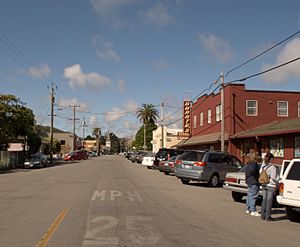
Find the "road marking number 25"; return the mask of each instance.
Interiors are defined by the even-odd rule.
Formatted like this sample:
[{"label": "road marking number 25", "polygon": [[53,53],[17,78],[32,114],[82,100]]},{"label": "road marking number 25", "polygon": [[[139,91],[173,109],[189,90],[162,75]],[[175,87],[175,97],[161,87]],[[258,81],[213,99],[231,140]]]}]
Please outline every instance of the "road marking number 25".
[{"label": "road marking number 25", "polygon": [[[126,229],[129,233],[129,239],[136,244],[143,245],[147,244],[148,245],[154,244],[158,243],[159,239],[158,233],[154,233],[153,230],[154,229],[149,223],[152,219],[152,217],[146,216],[125,216],[126,225]],[[105,233],[104,232],[117,226],[119,222],[117,218],[110,216],[99,216],[92,219],[91,223],[99,225],[99,223],[102,225],[87,231],[82,246],[101,245],[119,245],[119,238],[115,236],[113,237],[104,237]]]}]

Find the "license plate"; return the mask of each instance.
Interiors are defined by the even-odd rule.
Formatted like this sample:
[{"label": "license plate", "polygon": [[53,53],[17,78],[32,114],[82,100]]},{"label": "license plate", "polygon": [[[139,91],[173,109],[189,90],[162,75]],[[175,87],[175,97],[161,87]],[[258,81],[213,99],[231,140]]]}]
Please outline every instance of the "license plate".
[{"label": "license plate", "polygon": [[164,166],[168,166],[168,163],[164,163]]},{"label": "license plate", "polygon": [[192,166],[188,165],[182,165],[183,168],[190,168]]}]

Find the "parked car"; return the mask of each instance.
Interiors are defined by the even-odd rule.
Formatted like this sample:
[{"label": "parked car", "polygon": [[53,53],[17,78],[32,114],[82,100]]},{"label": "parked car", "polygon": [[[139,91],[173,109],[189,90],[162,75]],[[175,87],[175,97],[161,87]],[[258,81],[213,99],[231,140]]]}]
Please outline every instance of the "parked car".
[{"label": "parked car", "polygon": [[300,159],[292,159],[285,171],[283,173],[280,184],[279,191],[279,195],[276,196],[277,201],[280,205],[284,205],[286,208],[286,213],[288,218],[292,221],[300,220]]},{"label": "parked car", "polygon": [[84,150],[76,150],[76,151],[69,153],[64,156],[64,161],[83,160],[81,159],[85,159],[84,160],[88,159],[88,153]]},{"label": "parked car", "polygon": [[24,166],[26,168],[40,168],[47,167],[49,163],[48,156],[45,155],[41,153],[37,153],[32,155],[31,154],[30,159],[29,159],[25,161]]},{"label": "parked car", "polygon": [[92,151],[88,151],[88,156],[91,157],[98,157],[98,154],[97,153]]},{"label": "parked car", "polygon": [[[231,191],[231,195],[233,199],[233,200],[238,202],[242,201],[243,197],[247,195],[248,191],[248,187],[245,180],[245,170],[246,166],[244,166],[240,171],[236,172],[231,172],[226,174],[225,179],[223,186],[224,189],[227,190]],[[272,165],[275,165],[279,168],[281,168],[281,174],[286,168],[291,160],[283,160],[282,165],[274,164]],[[259,196],[261,197],[262,195],[262,191],[260,187]],[[281,177],[283,175],[282,174],[279,176]],[[261,164],[258,165],[261,166]]]},{"label": "parked car", "polygon": [[225,180],[225,177],[228,172],[232,172],[239,171],[244,164],[236,157],[225,152],[218,151],[202,150],[186,150],[178,157],[176,161],[175,172],[175,176],[182,181],[183,184],[188,184],[192,180],[196,181],[205,182],[210,186],[215,187]]},{"label": "parked car", "polygon": [[183,151],[178,150],[169,148],[160,148],[158,152],[156,153],[154,161],[154,167],[157,168],[158,168],[159,164],[159,162],[164,161],[165,161],[169,160],[172,156],[175,156],[182,153]]},{"label": "parked car", "polygon": [[143,165],[147,166],[148,169],[152,169],[154,164],[155,154],[156,153],[150,152],[148,153],[143,157],[142,164]]},{"label": "parked car", "polygon": [[146,154],[147,155],[148,152],[146,151],[141,151],[137,153],[135,157],[135,162],[140,163],[142,163],[143,158]]},{"label": "parked car", "polygon": [[176,156],[172,156],[169,160],[165,161],[161,161],[159,164],[159,168],[158,166],[159,171],[163,172],[165,175],[169,175],[170,173],[174,173],[175,169],[175,163],[177,156],[175,155]]},{"label": "parked car", "polygon": [[136,151],[134,152],[132,152],[129,157],[129,160],[134,163],[136,161],[136,157],[137,153]]}]

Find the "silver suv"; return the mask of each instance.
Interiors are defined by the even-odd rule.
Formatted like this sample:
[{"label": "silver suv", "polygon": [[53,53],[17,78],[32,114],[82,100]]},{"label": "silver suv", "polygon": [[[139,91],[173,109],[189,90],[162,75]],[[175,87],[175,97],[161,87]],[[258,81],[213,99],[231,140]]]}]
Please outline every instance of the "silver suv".
[{"label": "silver suv", "polygon": [[205,150],[186,150],[178,157],[176,161],[175,172],[175,176],[181,180],[183,184],[188,184],[191,180],[198,181],[202,181],[208,183],[209,186],[215,187],[221,184],[225,179],[226,174],[229,172],[235,172],[240,170],[243,166],[240,160],[234,156],[227,153],[226,152]]}]

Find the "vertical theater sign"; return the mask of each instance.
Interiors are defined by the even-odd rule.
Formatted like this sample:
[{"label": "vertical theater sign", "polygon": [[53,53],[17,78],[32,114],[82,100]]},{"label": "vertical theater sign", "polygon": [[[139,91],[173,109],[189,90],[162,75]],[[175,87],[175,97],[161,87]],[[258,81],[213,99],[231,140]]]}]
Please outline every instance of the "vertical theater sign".
[{"label": "vertical theater sign", "polygon": [[178,132],[178,139],[188,139],[190,137],[191,133],[191,101],[189,101],[185,100],[183,103],[183,132]]}]

